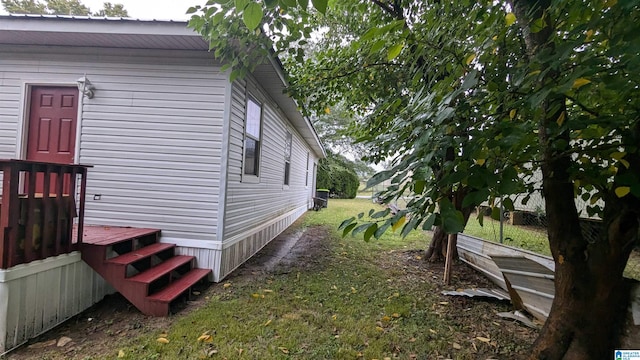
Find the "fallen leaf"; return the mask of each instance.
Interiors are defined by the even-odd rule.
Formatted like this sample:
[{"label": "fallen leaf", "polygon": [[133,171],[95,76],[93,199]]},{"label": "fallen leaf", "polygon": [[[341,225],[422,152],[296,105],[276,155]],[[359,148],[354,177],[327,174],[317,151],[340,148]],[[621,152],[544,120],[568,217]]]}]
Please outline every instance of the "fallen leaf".
[{"label": "fallen leaf", "polygon": [[413,343],[417,341],[417,339],[415,338],[410,338],[408,341],[408,342]]},{"label": "fallen leaf", "polygon": [[287,348],[283,347],[278,347],[278,348],[281,352],[285,354],[289,354],[289,350]]},{"label": "fallen leaf", "polygon": [[356,292],[357,294],[357,290],[353,287],[351,287],[351,292],[355,294]]},{"label": "fallen leaf", "polygon": [[379,326],[376,326],[376,330],[380,332],[383,332],[384,330],[385,329]]},{"label": "fallen leaf", "polygon": [[272,319],[270,319],[266,321],[263,325],[264,326],[268,326],[272,321]]},{"label": "fallen leaf", "polygon": [[119,350],[118,354],[118,358],[124,358],[125,356],[125,352],[123,350]]},{"label": "fallen leaf", "polygon": [[168,344],[170,342],[167,338],[163,337],[161,337],[157,339],[157,342],[165,344]]},{"label": "fallen leaf", "polygon": [[264,289],[263,292],[266,293],[273,293],[273,290],[268,289]]},{"label": "fallen leaf", "polygon": [[260,297],[260,295],[256,293],[254,293],[251,295],[253,298],[257,298],[256,299]]},{"label": "fallen leaf", "polygon": [[463,347],[459,344],[455,342],[453,344],[453,348],[457,350],[463,349],[461,348]]},{"label": "fallen leaf", "polygon": [[227,288],[231,286],[233,284],[229,283],[225,283],[224,285],[223,283],[223,288]]},{"label": "fallen leaf", "polygon": [[209,342],[209,343],[213,341],[213,339],[212,335],[208,334],[204,334],[199,337],[198,337],[197,341],[200,342]]},{"label": "fallen leaf", "polygon": [[433,330],[434,329],[429,329],[430,332],[434,334],[437,334],[437,331]]},{"label": "fallen leaf", "polygon": [[443,305],[447,305],[450,303],[446,302],[441,302],[438,304]]},{"label": "fallen leaf", "polygon": [[476,339],[483,342],[488,343],[492,342],[491,341],[489,338],[483,337],[478,337],[474,338]]},{"label": "fallen leaf", "polygon": [[68,344],[68,343],[72,341],[72,339],[68,337],[64,336],[60,338],[57,343],[57,347],[63,347]]},{"label": "fallen leaf", "polygon": [[335,320],[337,319],[337,315],[335,313],[333,316],[332,314],[332,319]]},{"label": "fallen leaf", "polygon": [[241,354],[245,351],[241,348],[239,349],[238,350],[239,355],[243,355]]},{"label": "fallen leaf", "polygon": [[196,296],[200,295],[201,293],[198,291],[193,291],[192,294]]},{"label": "fallen leaf", "polygon": [[399,318],[402,316],[398,313],[393,313],[392,316],[394,318]]},{"label": "fallen leaf", "polygon": [[391,319],[391,317],[384,315],[386,316],[383,316],[381,320],[385,322],[389,322]]},{"label": "fallen leaf", "polygon": [[56,345],[56,341],[55,339],[47,341],[41,342],[40,342],[29,345],[28,348],[33,349],[40,349],[42,348],[51,346]]}]

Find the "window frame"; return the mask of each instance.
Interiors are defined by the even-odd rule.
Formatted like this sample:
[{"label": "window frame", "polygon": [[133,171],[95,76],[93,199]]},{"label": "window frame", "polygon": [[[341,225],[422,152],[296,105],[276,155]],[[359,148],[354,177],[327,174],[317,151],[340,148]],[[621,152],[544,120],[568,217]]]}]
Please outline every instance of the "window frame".
[{"label": "window frame", "polygon": [[284,161],[284,173],[283,186],[289,186],[291,178],[290,176],[291,172],[291,163],[292,151],[293,137],[292,133],[288,130],[286,130],[285,135]]},{"label": "window frame", "polygon": [[[241,172],[243,182],[259,182],[261,169],[262,147],[264,112],[264,108],[263,103],[259,101],[256,97],[249,94],[247,97],[245,105],[244,130],[243,147],[243,160]],[[249,129],[250,114],[249,110],[252,104],[258,107],[259,111],[257,135],[251,133]],[[255,144],[254,159],[253,161],[254,171],[247,174],[247,168],[248,160],[247,155],[248,141],[253,141]]]}]

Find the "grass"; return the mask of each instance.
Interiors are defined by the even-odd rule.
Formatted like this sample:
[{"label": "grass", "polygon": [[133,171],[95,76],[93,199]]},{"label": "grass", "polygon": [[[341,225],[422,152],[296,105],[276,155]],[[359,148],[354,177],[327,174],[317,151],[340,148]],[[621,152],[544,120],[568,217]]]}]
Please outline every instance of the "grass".
[{"label": "grass", "polygon": [[[128,345],[116,348],[110,358],[119,353],[123,359],[202,359],[206,358],[233,359],[329,359],[438,358],[443,355],[451,358],[452,344],[462,331],[470,331],[451,321],[439,310],[447,305],[440,293],[434,290],[431,277],[422,272],[407,274],[407,267],[393,262],[391,254],[407,249],[425,248],[428,239],[422,232],[415,232],[405,239],[396,234],[385,234],[381,241],[364,242],[361,238],[341,238],[336,229],[341,220],[376,206],[365,199],[345,200],[330,199],[328,209],[306,214],[301,226],[308,227],[320,225],[330,227],[325,254],[314,265],[307,267],[295,267],[288,273],[233,278],[223,284],[215,284],[208,292],[210,299],[204,307],[176,319],[166,331],[131,340]],[[475,359],[478,355],[469,345],[456,350],[455,359]],[[157,342],[160,337],[167,338],[168,343]],[[469,336],[489,336],[483,333]]]},{"label": "grass", "polygon": [[[549,245],[546,231],[538,228],[513,225],[506,223],[503,226],[503,242],[504,244],[532,251],[545,255],[550,255]],[[483,225],[481,227],[474,215],[471,216],[465,228],[464,233],[494,242],[500,242],[500,222],[492,219],[488,216],[484,216]]]}]

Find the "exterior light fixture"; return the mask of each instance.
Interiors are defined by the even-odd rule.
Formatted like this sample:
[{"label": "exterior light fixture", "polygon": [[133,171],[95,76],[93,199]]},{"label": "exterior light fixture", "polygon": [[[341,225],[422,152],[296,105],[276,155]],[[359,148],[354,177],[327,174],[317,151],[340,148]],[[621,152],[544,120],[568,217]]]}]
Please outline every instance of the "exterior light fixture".
[{"label": "exterior light fixture", "polygon": [[85,96],[90,99],[94,98],[95,92],[95,87],[86,76],[86,74],[85,74],[76,81],[77,82],[77,86],[80,92]]}]

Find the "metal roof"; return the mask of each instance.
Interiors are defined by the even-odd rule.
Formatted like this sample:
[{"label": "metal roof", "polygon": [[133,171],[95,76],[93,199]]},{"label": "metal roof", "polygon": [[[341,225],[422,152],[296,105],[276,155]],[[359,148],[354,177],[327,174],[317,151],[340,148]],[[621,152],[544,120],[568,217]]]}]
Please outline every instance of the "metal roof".
[{"label": "metal roof", "polygon": [[[159,20],[144,20],[128,18],[46,15],[0,15],[0,44],[17,45],[33,45],[145,49],[176,50],[197,51],[201,52],[209,51],[209,43],[193,30],[187,27],[187,21]],[[325,157],[325,151],[309,119],[303,116],[297,102],[283,92],[288,85],[281,64],[275,55],[270,61],[258,65],[253,74],[260,85],[266,90],[316,154],[321,157]],[[187,51],[184,56],[189,56]]]}]

